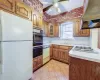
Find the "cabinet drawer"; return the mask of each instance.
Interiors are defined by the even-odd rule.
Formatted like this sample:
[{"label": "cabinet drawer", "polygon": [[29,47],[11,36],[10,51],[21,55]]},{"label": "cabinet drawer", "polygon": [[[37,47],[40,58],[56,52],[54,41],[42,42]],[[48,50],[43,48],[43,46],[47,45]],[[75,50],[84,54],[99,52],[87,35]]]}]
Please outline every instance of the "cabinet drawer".
[{"label": "cabinet drawer", "polygon": [[13,12],[14,12],[15,6],[15,1],[13,0],[0,0],[0,8],[1,8],[8,11]]},{"label": "cabinet drawer", "polygon": [[32,9],[28,6],[21,2],[16,2],[16,6],[15,11],[17,15],[18,13],[18,15],[28,19],[31,20],[32,20]]},{"label": "cabinet drawer", "polygon": [[52,45],[53,48],[59,48],[59,46],[57,45]]}]

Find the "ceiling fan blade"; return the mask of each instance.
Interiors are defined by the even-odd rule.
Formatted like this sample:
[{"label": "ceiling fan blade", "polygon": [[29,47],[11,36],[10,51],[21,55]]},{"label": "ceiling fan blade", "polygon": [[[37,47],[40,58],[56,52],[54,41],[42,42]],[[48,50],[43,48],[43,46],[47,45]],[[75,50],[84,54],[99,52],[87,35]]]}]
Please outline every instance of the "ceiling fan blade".
[{"label": "ceiling fan blade", "polygon": [[58,2],[66,1],[70,1],[68,0],[59,0]]},{"label": "ceiling fan blade", "polygon": [[50,7],[54,6],[52,5],[51,5],[47,6],[47,7],[43,9],[43,13],[44,12],[50,9]]}]

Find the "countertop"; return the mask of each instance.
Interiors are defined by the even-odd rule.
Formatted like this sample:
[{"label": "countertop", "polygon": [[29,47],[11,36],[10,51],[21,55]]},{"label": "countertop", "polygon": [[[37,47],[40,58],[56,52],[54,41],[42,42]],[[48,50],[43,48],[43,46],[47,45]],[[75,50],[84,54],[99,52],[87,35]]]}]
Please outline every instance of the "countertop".
[{"label": "countertop", "polygon": [[69,56],[82,59],[91,61],[98,62],[100,63],[100,52],[98,50],[94,50],[98,53],[91,53],[83,52],[75,51],[72,49],[71,51],[70,49]]}]

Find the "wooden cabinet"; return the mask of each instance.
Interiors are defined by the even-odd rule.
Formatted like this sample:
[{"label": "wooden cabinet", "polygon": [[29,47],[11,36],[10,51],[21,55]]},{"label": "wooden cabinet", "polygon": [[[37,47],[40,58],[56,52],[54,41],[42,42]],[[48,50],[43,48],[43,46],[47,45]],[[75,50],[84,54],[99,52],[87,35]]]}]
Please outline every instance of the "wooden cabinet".
[{"label": "wooden cabinet", "polygon": [[33,27],[37,28],[42,29],[43,24],[42,23],[43,9],[43,4],[38,0],[22,0],[25,4],[30,6],[34,11],[32,13],[32,17]]},{"label": "wooden cabinet", "polygon": [[48,29],[48,33],[49,31],[48,36],[49,37],[59,37],[59,24],[57,23],[51,23],[47,26],[49,26]]},{"label": "wooden cabinet", "polygon": [[68,63],[69,61],[69,53],[67,49],[66,50],[64,49],[59,49],[59,58],[60,60],[65,62]]},{"label": "wooden cabinet", "polygon": [[37,70],[37,69],[43,65],[43,56],[41,56],[43,55],[39,56],[35,58],[33,58],[33,71]]},{"label": "wooden cabinet", "polygon": [[76,58],[70,57],[69,71],[69,80],[100,80],[100,63],[98,63],[86,60]]},{"label": "wooden cabinet", "polygon": [[33,11],[32,15],[33,27],[39,28],[42,29],[43,24],[42,19],[43,19],[41,14],[34,12]]},{"label": "wooden cabinet", "polygon": [[[33,0],[0,0],[0,9],[2,9],[11,13],[15,14],[16,16],[16,14],[21,17],[25,18],[29,20],[32,20],[33,22],[33,26],[37,26],[37,27],[42,29],[43,24],[42,21],[43,12],[42,9],[43,11],[43,6],[39,0],[31,1]],[[36,12],[35,14],[33,13]]]},{"label": "wooden cabinet", "polygon": [[17,2],[16,0],[16,7],[15,5],[16,9],[15,7],[15,13],[20,16],[26,18],[30,20],[32,20],[32,11],[31,7],[30,7],[26,5],[22,2]]},{"label": "wooden cabinet", "polygon": [[74,37],[89,37],[90,35],[90,30],[88,29],[81,29],[82,23],[81,24],[81,19],[77,19],[75,20],[74,21],[74,26],[73,33]]},{"label": "wooden cabinet", "polygon": [[69,51],[71,50],[72,46],[62,46],[58,45],[60,46],[56,45],[51,45],[50,50],[51,50],[50,53],[51,60],[52,58],[66,63],[69,63]]},{"label": "wooden cabinet", "polygon": [[15,1],[13,0],[0,0],[0,8],[7,11],[12,12],[14,12],[15,8]]},{"label": "wooden cabinet", "polygon": [[58,48],[53,48],[53,59],[58,59],[59,55],[58,57]]},{"label": "wooden cabinet", "polygon": [[43,30],[44,36],[48,37],[49,36],[49,32],[47,31],[49,31],[48,24],[47,22],[43,21]]},{"label": "wooden cabinet", "polygon": [[59,37],[59,24],[57,23],[48,23],[44,21],[43,22],[43,27],[44,35],[48,37]]}]

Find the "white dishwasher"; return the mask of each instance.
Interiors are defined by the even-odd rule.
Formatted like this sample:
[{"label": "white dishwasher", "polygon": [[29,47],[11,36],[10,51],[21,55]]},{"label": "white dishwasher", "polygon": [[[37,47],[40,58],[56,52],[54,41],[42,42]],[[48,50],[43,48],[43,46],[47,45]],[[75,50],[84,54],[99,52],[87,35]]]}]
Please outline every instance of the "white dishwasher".
[{"label": "white dishwasher", "polygon": [[44,45],[43,48],[43,64],[44,64],[50,60],[50,46],[48,45]]}]

